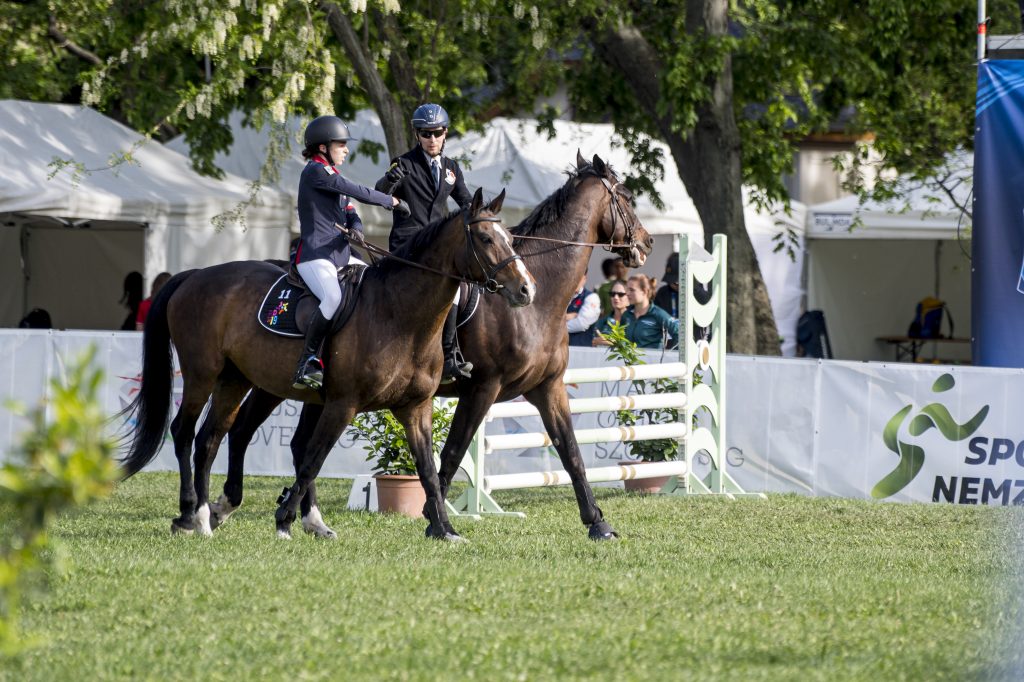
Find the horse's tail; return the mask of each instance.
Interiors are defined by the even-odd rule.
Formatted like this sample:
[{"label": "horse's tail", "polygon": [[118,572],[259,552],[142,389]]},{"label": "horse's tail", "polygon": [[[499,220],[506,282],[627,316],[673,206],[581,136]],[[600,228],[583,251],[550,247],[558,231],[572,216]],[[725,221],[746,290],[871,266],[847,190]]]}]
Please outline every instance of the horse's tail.
[{"label": "horse's tail", "polygon": [[173,375],[173,361],[167,311],[169,300],[178,288],[195,270],[190,270],[175,275],[161,288],[152,303],[145,322],[143,338],[143,364],[138,394],[120,415],[135,419],[132,431],[125,437],[132,439],[127,454],[121,461],[124,479],[136,474],[155,458],[163,442],[170,412]]}]

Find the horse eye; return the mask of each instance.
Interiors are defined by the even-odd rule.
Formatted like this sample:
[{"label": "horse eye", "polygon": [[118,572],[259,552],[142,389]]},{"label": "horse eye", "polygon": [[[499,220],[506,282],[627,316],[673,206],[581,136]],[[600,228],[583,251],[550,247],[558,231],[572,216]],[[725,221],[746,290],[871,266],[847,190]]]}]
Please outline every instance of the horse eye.
[{"label": "horse eye", "polygon": [[484,244],[489,244],[487,245],[494,243],[494,241],[489,235],[485,234],[481,234],[480,236],[481,240]]}]

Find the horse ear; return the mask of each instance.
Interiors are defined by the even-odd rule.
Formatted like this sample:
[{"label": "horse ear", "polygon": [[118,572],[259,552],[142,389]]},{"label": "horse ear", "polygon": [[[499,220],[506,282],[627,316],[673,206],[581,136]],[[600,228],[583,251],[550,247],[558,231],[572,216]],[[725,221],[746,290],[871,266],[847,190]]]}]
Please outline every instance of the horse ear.
[{"label": "horse ear", "polygon": [[587,165],[586,161],[582,156],[581,152],[578,148],[577,152],[577,156],[576,165],[578,170],[582,168]]},{"label": "horse ear", "polygon": [[493,213],[498,213],[501,209],[504,200],[506,195],[506,190],[503,188],[502,192],[494,199],[490,203],[486,208]]},{"label": "horse ear", "polygon": [[595,154],[593,158],[593,165],[598,174],[602,176],[606,174],[606,167],[605,163],[599,156]]},{"label": "horse ear", "polygon": [[474,194],[471,202],[470,209],[470,215],[475,215],[479,212],[481,207],[483,203],[483,195],[482,188],[478,188]]}]

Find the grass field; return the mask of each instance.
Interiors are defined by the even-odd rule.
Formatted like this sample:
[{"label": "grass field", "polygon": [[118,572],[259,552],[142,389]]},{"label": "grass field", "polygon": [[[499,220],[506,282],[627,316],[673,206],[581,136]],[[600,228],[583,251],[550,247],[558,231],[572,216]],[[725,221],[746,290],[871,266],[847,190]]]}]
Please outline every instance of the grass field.
[{"label": "grass field", "polygon": [[57,530],[68,560],[68,572],[28,598],[23,624],[46,642],[13,660],[0,661],[0,678],[16,680],[268,680],[479,679],[483,680],[908,679],[1011,679],[1009,652],[1019,657],[1020,597],[1011,586],[1023,523],[1020,510],[932,505],[904,505],[780,496],[763,501],[637,497],[606,487],[596,492],[606,515],[623,537],[617,544],[588,541],[569,489],[500,493],[502,506],[526,511],[529,518],[455,522],[470,544],[448,545],[423,539],[424,521],[343,511],[349,483],[324,481],[321,497],[326,519],[340,534],[336,542],[317,541],[300,533],[289,543],[274,539],[272,511],[283,480],[250,477],[246,503],[212,539],[170,537],[169,522],[177,507],[177,476],[146,473],[120,486],[111,500],[61,522]]}]

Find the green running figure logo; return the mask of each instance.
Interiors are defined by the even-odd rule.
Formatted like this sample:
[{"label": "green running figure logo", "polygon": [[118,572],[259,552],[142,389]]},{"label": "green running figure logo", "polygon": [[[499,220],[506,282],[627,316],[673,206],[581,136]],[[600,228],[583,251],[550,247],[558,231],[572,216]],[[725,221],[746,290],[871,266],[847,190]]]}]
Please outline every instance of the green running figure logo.
[{"label": "green running figure logo", "polygon": [[[913,408],[912,404],[904,407],[893,416],[884,428],[882,436],[886,447],[901,458],[896,468],[875,485],[871,492],[872,497],[878,499],[886,498],[900,491],[914,479],[923,466],[925,455],[923,448],[897,439],[900,428]],[[932,427],[937,427],[944,437],[953,442],[960,441],[972,435],[980,426],[989,412],[989,405],[983,406],[973,418],[961,425],[956,423],[945,406],[939,403],[929,403],[909,422],[908,431],[913,436],[919,436]],[[938,378],[932,386],[932,392],[939,393],[950,390],[956,384],[953,376],[947,373]]]}]

